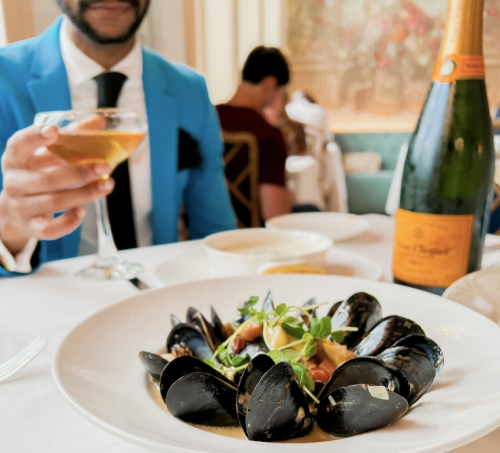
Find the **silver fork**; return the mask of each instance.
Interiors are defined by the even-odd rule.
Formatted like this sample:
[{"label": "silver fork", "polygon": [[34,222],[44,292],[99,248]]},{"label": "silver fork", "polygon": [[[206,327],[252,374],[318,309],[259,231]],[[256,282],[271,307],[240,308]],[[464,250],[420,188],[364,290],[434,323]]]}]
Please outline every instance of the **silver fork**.
[{"label": "silver fork", "polygon": [[31,343],[24,349],[16,355],[11,359],[1,365],[0,366],[0,382],[6,379],[18,371],[31,361],[48,343],[42,336],[39,336]]}]

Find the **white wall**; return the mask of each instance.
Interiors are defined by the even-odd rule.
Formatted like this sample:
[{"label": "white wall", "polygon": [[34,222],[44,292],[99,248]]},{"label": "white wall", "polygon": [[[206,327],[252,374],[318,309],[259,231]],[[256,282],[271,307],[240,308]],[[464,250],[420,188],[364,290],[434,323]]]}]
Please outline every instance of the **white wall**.
[{"label": "white wall", "polygon": [[0,0],[0,47],[5,46],[7,43],[7,38],[4,23],[3,7],[2,0]]},{"label": "white wall", "polygon": [[55,1],[56,0],[32,0],[33,13],[34,17],[35,35],[38,35],[47,29],[57,17],[60,13],[60,11]]}]

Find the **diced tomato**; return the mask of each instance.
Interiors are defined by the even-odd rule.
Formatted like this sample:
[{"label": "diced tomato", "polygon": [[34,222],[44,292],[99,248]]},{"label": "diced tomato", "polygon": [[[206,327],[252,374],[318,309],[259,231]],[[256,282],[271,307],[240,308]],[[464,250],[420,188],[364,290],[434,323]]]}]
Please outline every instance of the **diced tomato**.
[{"label": "diced tomato", "polygon": [[244,348],[246,344],[246,340],[244,339],[239,335],[233,340],[231,347],[233,354],[237,354],[239,352]]},{"label": "diced tomato", "polygon": [[327,381],[331,374],[326,370],[322,368],[313,368],[309,370],[309,374],[310,376],[315,382],[319,382],[324,383]]},{"label": "diced tomato", "polygon": [[261,324],[254,322],[250,322],[243,328],[240,334],[241,337],[245,340],[249,342],[254,340],[259,337],[263,336],[263,324]]},{"label": "diced tomato", "polygon": [[326,359],[320,363],[320,364],[318,368],[326,370],[329,374],[331,376],[336,369],[337,368],[330,360]]}]

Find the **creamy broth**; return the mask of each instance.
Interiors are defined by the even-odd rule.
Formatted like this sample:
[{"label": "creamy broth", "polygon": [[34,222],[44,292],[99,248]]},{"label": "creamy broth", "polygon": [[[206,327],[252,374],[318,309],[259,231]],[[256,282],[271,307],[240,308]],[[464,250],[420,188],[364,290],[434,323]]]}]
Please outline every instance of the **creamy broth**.
[{"label": "creamy broth", "polygon": [[[219,427],[212,427],[201,425],[189,424],[192,426],[199,429],[226,437],[244,440],[248,440],[241,427],[231,427],[227,428]],[[308,443],[323,442],[335,440],[335,438],[326,433],[319,428],[315,422],[312,432],[306,436],[300,438],[278,443]],[[170,415],[166,406],[161,397],[159,385],[150,378],[148,378],[147,391],[159,407],[168,414]]]},{"label": "creamy broth", "polygon": [[258,244],[260,243],[237,245],[224,248],[221,248],[222,251],[245,255],[251,255],[277,257],[299,255],[316,252],[320,248],[313,246],[315,245],[298,242],[293,243],[288,243]]}]

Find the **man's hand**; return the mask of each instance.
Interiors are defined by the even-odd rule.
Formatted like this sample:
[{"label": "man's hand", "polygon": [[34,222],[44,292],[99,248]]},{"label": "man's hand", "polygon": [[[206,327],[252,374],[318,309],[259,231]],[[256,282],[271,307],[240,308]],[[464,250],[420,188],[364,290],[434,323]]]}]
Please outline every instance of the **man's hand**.
[{"label": "man's hand", "polygon": [[[88,163],[77,165],[68,165],[45,149],[40,152],[40,149],[56,142],[59,130],[54,126],[32,126],[17,132],[9,140],[2,158],[3,189],[0,193],[0,239],[13,255],[22,250],[30,238],[35,237],[41,240],[54,240],[69,234],[79,226],[85,214],[85,209],[82,205],[106,195],[112,191],[115,182],[111,179],[103,180],[102,176],[111,174],[111,167],[106,163]],[[54,213],[68,211],[54,219]]]}]

